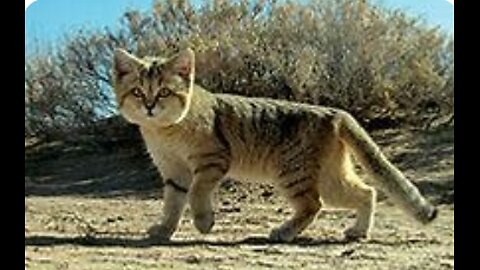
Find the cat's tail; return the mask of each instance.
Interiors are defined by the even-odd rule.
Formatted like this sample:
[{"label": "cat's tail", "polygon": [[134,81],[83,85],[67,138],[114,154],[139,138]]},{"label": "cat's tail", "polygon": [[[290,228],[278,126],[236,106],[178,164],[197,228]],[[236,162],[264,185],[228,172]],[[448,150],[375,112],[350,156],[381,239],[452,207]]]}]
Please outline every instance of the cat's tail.
[{"label": "cat's tail", "polygon": [[380,186],[393,200],[399,206],[421,223],[426,224],[435,219],[437,215],[437,209],[423,197],[417,188],[393,165],[389,162],[379,148],[367,133],[349,113],[339,113],[338,130],[340,137],[348,146],[353,152],[362,165],[376,181]]}]

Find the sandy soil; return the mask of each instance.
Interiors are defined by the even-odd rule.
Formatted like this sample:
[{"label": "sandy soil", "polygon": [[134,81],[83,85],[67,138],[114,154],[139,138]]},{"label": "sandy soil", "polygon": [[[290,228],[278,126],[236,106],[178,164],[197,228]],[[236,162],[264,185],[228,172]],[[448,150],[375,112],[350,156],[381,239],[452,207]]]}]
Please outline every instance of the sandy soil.
[{"label": "sandy soil", "polygon": [[[145,163],[133,165],[132,173],[124,172],[115,174],[115,181],[99,172],[115,167],[125,169],[125,161],[138,156],[128,157],[127,152],[108,152],[79,155],[67,154],[64,147],[62,154],[34,155],[26,149],[25,204],[25,263],[27,269],[385,269],[454,269],[454,208],[453,129],[432,134],[400,131],[388,131],[374,136],[391,160],[401,168],[440,209],[439,217],[433,224],[424,227],[413,222],[381,195],[371,240],[359,242],[345,242],[341,233],[354,219],[353,212],[336,210],[324,210],[299,238],[289,244],[271,244],[267,238],[269,231],[287,218],[291,212],[284,200],[269,186],[237,183],[229,181],[222,184],[216,195],[216,223],[211,234],[202,235],[194,229],[188,208],[185,214],[180,227],[170,243],[152,244],[145,240],[145,230],[159,219],[162,202],[161,187],[151,175],[146,183],[137,179],[142,175],[134,174]],[[93,171],[92,175],[85,175],[86,171]],[[77,167],[84,162],[86,167]]]}]

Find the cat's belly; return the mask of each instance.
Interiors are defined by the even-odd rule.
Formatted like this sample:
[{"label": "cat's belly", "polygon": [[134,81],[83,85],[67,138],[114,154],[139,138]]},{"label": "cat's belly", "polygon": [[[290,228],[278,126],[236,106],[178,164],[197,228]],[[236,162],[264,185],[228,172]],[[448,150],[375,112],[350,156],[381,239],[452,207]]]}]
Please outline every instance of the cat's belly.
[{"label": "cat's belly", "polygon": [[255,172],[243,170],[236,170],[232,169],[227,173],[227,177],[237,180],[245,182],[260,183],[270,182],[273,180],[272,179],[271,175],[266,174],[262,172]]},{"label": "cat's belly", "polygon": [[271,160],[250,158],[248,159],[238,159],[233,161],[229,170],[226,176],[236,180],[250,182],[263,183],[274,180],[275,176],[275,170]]}]

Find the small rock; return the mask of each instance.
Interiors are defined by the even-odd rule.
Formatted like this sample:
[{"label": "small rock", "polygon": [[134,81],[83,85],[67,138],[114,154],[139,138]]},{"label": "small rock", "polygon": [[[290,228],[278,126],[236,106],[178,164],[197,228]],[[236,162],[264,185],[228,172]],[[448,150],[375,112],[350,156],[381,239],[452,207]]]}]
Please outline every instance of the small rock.
[{"label": "small rock", "polygon": [[115,222],[116,219],[111,217],[109,217],[109,219],[108,217],[106,221],[109,223]]},{"label": "small rock", "polygon": [[271,197],[273,194],[273,192],[269,190],[264,190],[261,194],[262,197],[267,198]]},{"label": "small rock", "polygon": [[343,251],[342,252],[340,255],[340,257],[347,257],[353,254],[356,251],[353,249],[347,249]]},{"label": "small rock", "polygon": [[193,255],[189,256],[186,258],[185,259],[186,262],[190,264],[198,264],[200,263],[200,259],[196,256]]},{"label": "small rock", "polygon": [[221,208],[220,211],[223,212],[229,213],[234,212],[239,212],[241,211],[240,207],[229,207],[231,208],[224,207],[226,208]]}]

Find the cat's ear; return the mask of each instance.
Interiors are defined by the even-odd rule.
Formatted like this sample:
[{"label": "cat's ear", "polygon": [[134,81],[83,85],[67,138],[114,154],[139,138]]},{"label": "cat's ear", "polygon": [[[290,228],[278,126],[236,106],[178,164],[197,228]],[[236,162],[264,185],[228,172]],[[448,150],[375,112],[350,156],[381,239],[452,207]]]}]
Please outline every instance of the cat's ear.
[{"label": "cat's ear", "polygon": [[194,75],[195,63],[195,55],[193,51],[189,48],[185,49],[186,50],[181,51],[175,56],[171,59],[171,67],[173,71],[174,72],[179,75],[183,78],[189,80],[193,80]]},{"label": "cat's ear", "polygon": [[126,51],[122,49],[115,49],[114,53],[113,70],[114,75],[117,80],[122,78],[124,76],[133,72],[137,70],[138,66],[141,64],[138,58],[137,58]]}]

